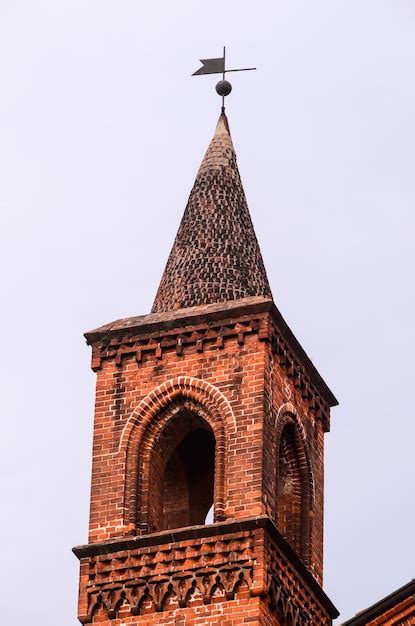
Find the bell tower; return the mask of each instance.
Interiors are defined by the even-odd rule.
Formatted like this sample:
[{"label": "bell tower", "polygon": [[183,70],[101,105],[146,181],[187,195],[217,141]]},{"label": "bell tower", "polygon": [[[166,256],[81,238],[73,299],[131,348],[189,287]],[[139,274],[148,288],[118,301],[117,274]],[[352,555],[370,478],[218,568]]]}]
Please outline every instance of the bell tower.
[{"label": "bell tower", "polygon": [[323,511],[324,435],[330,427],[330,408],[338,403],[275,306],[243,190],[227,119],[223,111],[211,142],[200,167],[150,314],[119,320],[85,334],[92,351],[92,368],[97,374],[89,536],[88,544],[73,548],[80,561],[79,621],[83,624],[99,624],[111,626],[202,625],[209,624],[283,626],[329,625],[338,613],[322,589],[323,563]]}]

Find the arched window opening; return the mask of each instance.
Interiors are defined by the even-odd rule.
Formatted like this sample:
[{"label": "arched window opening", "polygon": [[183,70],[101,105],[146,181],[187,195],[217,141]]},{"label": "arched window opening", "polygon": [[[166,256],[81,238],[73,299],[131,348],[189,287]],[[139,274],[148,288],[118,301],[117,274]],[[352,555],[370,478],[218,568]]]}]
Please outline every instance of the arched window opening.
[{"label": "arched window opening", "polygon": [[173,452],[168,461],[164,473],[163,506],[163,525],[164,529],[195,525],[204,524],[206,516],[213,503],[214,473],[214,437],[209,431],[202,429],[197,429],[186,436]]},{"label": "arched window opening", "polygon": [[195,413],[184,409],[177,414],[167,425],[156,443],[152,457],[150,477],[150,527],[154,531],[204,524],[214,501],[215,463],[215,438],[212,431],[206,422]]},{"label": "arched window opening", "polygon": [[296,552],[302,555],[302,530],[303,520],[304,498],[300,465],[295,438],[295,430],[293,424],[287,424],[284,428],[281,435],[278,454],[277,485],[276,503],[277,513],[277,524],[280,531]]}]

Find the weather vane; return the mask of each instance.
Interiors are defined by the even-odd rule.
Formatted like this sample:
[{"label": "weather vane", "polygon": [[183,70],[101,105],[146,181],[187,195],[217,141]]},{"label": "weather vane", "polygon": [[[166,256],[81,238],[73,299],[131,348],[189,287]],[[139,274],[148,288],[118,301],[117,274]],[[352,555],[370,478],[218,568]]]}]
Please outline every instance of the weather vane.
[{"label": "weather vane", "polygon": [[225,79],[225,74],[230,72],[249,71],[258,69],[254,67],[237,69],[226,69],[226,49],[224,46],[223,51],[223,57],[208,59],[200,59],[202,67],[192,74],[192,76],[210,74],[222,74],[222,79],[216,85],[216,91],[222,98],[222,113],[225,109],[224,102],[225,97],[231,93],[232,89],[231,83]]}]

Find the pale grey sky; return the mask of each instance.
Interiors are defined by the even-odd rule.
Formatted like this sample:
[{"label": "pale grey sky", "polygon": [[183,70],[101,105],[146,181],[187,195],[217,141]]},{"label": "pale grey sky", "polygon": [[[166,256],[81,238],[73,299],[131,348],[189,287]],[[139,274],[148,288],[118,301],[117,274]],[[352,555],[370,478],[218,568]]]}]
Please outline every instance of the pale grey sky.
[{"label": "pale grey sky", "polygon": [[414,311],[415,4],[412,0],[318,0],[140,2],[136,0],[0,0],[0,180],[2,335],[1,537],[0,614],[4,626],[71,626],[76,624],[78,564],[70,549],[87,539],[94,381],[83,331],[120,317],[148,312],[200,161],[212,135],[219,111],[219,100],[214,91],[215,77],[190,77],[201,57],[218,56],[226,43],[231,65],[257,65],[259,71],[231,76],[234,87],[227,109],[247,197],[278,307],[342,404],[333,411],[331,434],[327,435],[325,588],[345,619],[415,576],[413,535],[414,505]]}]

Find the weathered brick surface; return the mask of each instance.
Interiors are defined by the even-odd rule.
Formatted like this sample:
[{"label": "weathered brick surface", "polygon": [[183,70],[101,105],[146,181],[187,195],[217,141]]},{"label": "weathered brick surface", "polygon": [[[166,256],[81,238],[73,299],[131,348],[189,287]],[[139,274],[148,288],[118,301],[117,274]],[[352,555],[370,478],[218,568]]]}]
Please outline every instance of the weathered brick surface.
[{"label": "weathered brick surface", "polygon": [[237,165],[226,116],[222,113],[213,138],[201,165],[159,287],[152,311],[161,312],[216,302],[222,302],[252,296],[272,297],[261,254],[252,223]]},{"label": "weathered brick surface", "polygon": [[[92,348],[92,367],[97,374],[89,535],[89,545],[75,550],[81,561],[79,616],[82,623],[135,624],[262,624],[268,626],[330,625],[337,612],[321,590],[323,563],[323,437],[329,426],[329,410],[337,402],[275,307],[245,198],[226,117],[221,115],[213,138],[198,173],[150,315],[118,320],[85,335]],[[202,525],[211,506],[214,512],[214,524]]]},{"label": "weathered brick surface", "polygon": [[[264,435],[268,443],[264,456],[264,488],[268,505],[267,513],[274,518],[283,533],[321,583],[323,575],[323,527],[324,505],[324,422],[321,414],[305,396],[303,387],[299,387],[295,372],[290,371],[291,365],[284,362],[284,356],[271,350],[267,353],[268,359],[267,395],[272,405],[271,418],[264,431]],[[291,478],[291,490],[282,484],[284,480],[281,459],[289,466],[285,468],[287,484]],[[288,457],[281,454],[284,447],[288,450]],[[288,437],[283,436],[288,432]]]},{"label": "weathered brick surface", "polygon": [[[93,347],[93,365],[97,375],[89,545],[161,532],[171,526],[157,509],[164,466],[176,445],[198,422],[215,441],[214,482],[215,521],[219,522],[266,515],[275,522],[317,581],[322,579],[323,435],[328,426],[328,392],[315,375],[308,374],[278,328],[275,311],[266,300],[226,309],[224,317],[215,307],[196,319],[170,321],[164,326],[157,317],[154,327],[147,318],[144,325],[121,324],[87,335]],[[286,611],[289,601],[298,602],[306,587],[300,575],[292,586],[295,567],[288,576],[278,576],[276,547],[265,538],[255,545],[254,556],[268,582],[262,582],[261,597],[267,598],[266,611],[248,585],[249,595],[242,589],[233,598],[219,595],[211,600],[211,620],[215,619],[216,603],[223,602],[222,617],[237,609],[259,623],[278,624],[278,611]],[[116,591],[127,593],[118,571],[125,570],[136,579],[140,577],[124,562],[131,556],[112,554],[111,543],[105,561],[109,574],[104,589],[90,569],[98,566],[89,560],[82,561],[79,612],[82,619],[90,619],[94,599],[93,621],[116,621],[121,614],[124,623],[176,623],[172,621],[133,621],[130,601],[117,597],[125,605],[108,615],[108,606],[117,603]],[[190,625],[208,610],[202,600],[200,606],[166,606],[163,611],[173,611],[176,620],[183,614]],[[329,624],[331,619],[326,612],[303,623]],[[280,457],[285,455],[289,470],[283,477]],[[204,566],[213,568],[214,558],[205,554]],[[177,491],[172,493],[170,511],[180,499]],[[166,546],[155,551],[164,555],[173,548]],[[154,575],[154,564],[149,563],[146,576]],[[307,601],[308,607],[317,602],[312,592]],[[178,567],[182,574],[187,566],[187,560]],[[147,545],[146,554],[150,560],[151,545]],[[295,485],[294,493],[288,492],[291,484]],[[221,554],[216,546],[211,554]]]},{"label": "weathered brick surface", "polygon": [[[130,524],[147,523],[147,507],[149,459],[161,427],[170,417],[166,412],[173,401],[186,402],[186,407],[203,414],[217,438],[216,513],[218,517],[234,518],[263,513],[261,482],[262,478],[262,428],[264,397],[264,365],[266,346],[256,335],[247,335],[243,345],[238,344],[238,337],[217,341],[203,352],[198,352],[195,342],[181,357],[177,355],[176,350],[166,349],[160,358],[156,355],[144,356],[139,364],[134,357],[125,357],[120,367],[114,359],[105,360],[97,375],[90,528],[90,541],[99,541],[121,535],[127,531]],[[150,407],[145,399],[158,388]],[[167,381],[177,381],[164,388]]]},{"label": "weathered brick surface", "polygon": [[237,607],[241,621],[245,615],[255,617],[260,624],[261,614],[257,598],[264,601],[263,614],[269,618],[269,623],[284,623],[295,617],[297,626],[312,624],[331,624],[330,604],[314,580],[301,563],[297,561],[286,543],[265,515],[261,518],[249,518],[240,523],[224,523],[209,527],[194,527],[193,531],[186,530],[163,533],[145,538],[127,539],[111,544],[97,544],[78,548],[81,565],[80,619],[82,623],[93,623],[123,618],[128,623],[153,623],[152,616],[157,612],[161,623],[173,623],[174,619],[189,616],[190,621],[198,615],[214,618],[217,602],[222,604],[222,616],[233,616]]},{"label": "weathered brick surface", "polygon": [[391,610],[373,620],[366,622],[368,626],[415,626],[415,597],[411,597],[401,602]]},{"label": "weathered brick surface", "polygon": [[94,623],[98,623],[104,626],[148,626],[234,626],[240,626],[246,624],[250,626],[283,626],[276,618],[270,615],[266,605],[258,598],[248,598],[242,596],[238,598],[224,604],[220,598],[214,599],[210,606],[200,605],[183,609],[173,609],[167,613],[147,615],[139,618],[120,613],[120,618],[110,620],[105,616],[105,612],[97,613]]}]

